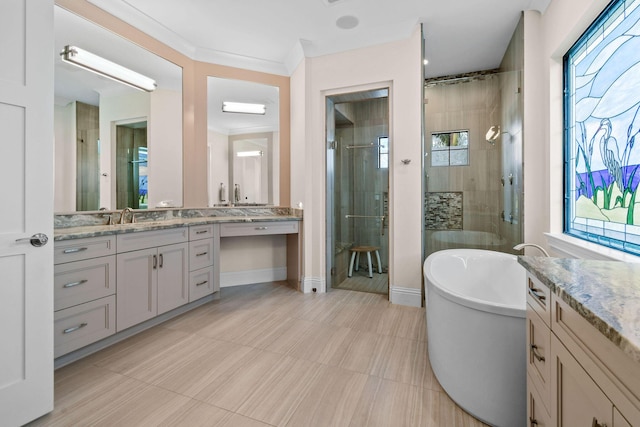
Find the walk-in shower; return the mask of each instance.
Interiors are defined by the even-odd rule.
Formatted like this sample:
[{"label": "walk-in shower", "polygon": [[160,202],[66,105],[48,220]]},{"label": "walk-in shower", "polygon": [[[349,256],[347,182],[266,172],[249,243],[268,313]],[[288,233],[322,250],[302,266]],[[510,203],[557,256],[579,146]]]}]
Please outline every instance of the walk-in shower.
[{"label": "walk-in shower", "polygon": [[328,287],[388,294],[388,290],[389,158],[391,140],[389,133],[389,105],[387,89],[334,95],[327,98],[327,266]]},{"label": "walk-in shower", "polygon": [[425,257],[437,250],[459,248],[478,248],[514,253],[513,246],[522,241],[523,220],[522,153],[522,113],[521,72],[502,72],[492,71],[468,75],[464,78],[446,79],[433,79],[425,81],[424,132],[424,227]]}]

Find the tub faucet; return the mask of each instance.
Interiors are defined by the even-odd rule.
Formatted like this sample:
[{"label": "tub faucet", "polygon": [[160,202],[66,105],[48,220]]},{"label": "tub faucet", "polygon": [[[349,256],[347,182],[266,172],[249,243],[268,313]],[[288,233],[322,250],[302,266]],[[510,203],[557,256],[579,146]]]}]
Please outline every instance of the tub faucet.
[{"label": "tub faucet", "polygon": [[512,248],[515,250],[522,250],[523,248],[528,246],[536,248],[542,252],[546,257],[550,257],[549,253],[542,247],[536,244],[530,243],[522,243],[517,245],[516,245]]}]

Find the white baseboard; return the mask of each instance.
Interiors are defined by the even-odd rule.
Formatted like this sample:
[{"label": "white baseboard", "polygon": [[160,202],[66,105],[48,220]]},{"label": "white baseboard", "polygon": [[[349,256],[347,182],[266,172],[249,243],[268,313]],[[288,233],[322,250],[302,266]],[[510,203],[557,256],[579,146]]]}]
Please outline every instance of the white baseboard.
[{"label": "white baseboard", "polygon": [[220,276],[220,287],[222,288],[226,287],[251,284],[287,280],[287,267],[276,267],[277,268],[241,271],[221,273]]},{"label": "white baseboard", "polygon": [[307,277],[303,277],[302,282],[302,293],[311,293],[315,288],[317,293],[322,293],[326,292],[326,282],[321,278]]},{"label": "white baseboard", "polygon": [[390,286],[390,302],[394,304],[416,307],[422,307],[422,293],[421,289],[400,287],[394,286]]}]

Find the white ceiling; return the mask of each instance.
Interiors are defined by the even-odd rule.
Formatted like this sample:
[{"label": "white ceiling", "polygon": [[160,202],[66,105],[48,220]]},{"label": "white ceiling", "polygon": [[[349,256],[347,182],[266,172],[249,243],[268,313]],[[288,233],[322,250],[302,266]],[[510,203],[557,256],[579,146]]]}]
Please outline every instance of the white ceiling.
[{"label": "white ceiling", "polygon": [[[497,68],[501,60],[523,10],[536,10],[544,12],[551,0],[204,0],[161,1],[154,0],[88,0],[96,5],[194,59],[204,61],[284,75],[290,75],[303,57],[313,57],[407,38],[423,23],[425,39],[425,55],[429,62],[425,67],[425,77],[434,77]],[[355,17],[359,25],[350,29],[339,28],[336,23],[340,17]]]}]

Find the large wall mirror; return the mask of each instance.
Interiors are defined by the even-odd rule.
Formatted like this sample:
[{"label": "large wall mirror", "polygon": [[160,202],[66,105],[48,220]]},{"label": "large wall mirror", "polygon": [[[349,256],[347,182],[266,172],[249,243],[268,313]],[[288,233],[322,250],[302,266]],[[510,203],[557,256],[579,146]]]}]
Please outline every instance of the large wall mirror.
[{"label": "large wall mirror", "polygon": [[[139,209],[182,205],[183,177],[182,68],[175,64],[57,5],[55,11],[55,81],[55,212],[132,208]],[[157,88],[151,92],[142,91],[61,61],[60,52],[68,45],[76,46],[155,80]]]},{"label": "large wall mirror", "polygon": [[[280,200],[279,188],[280,162],[280,152],[279,87],[264,84],[210,76],[207,80],[207,123],[209,206],[220,206],[235,205],[239,206],[278,205]],[[265,106],[264,110],[256,113],[223,111],[224,103],[239,103]]]}]

